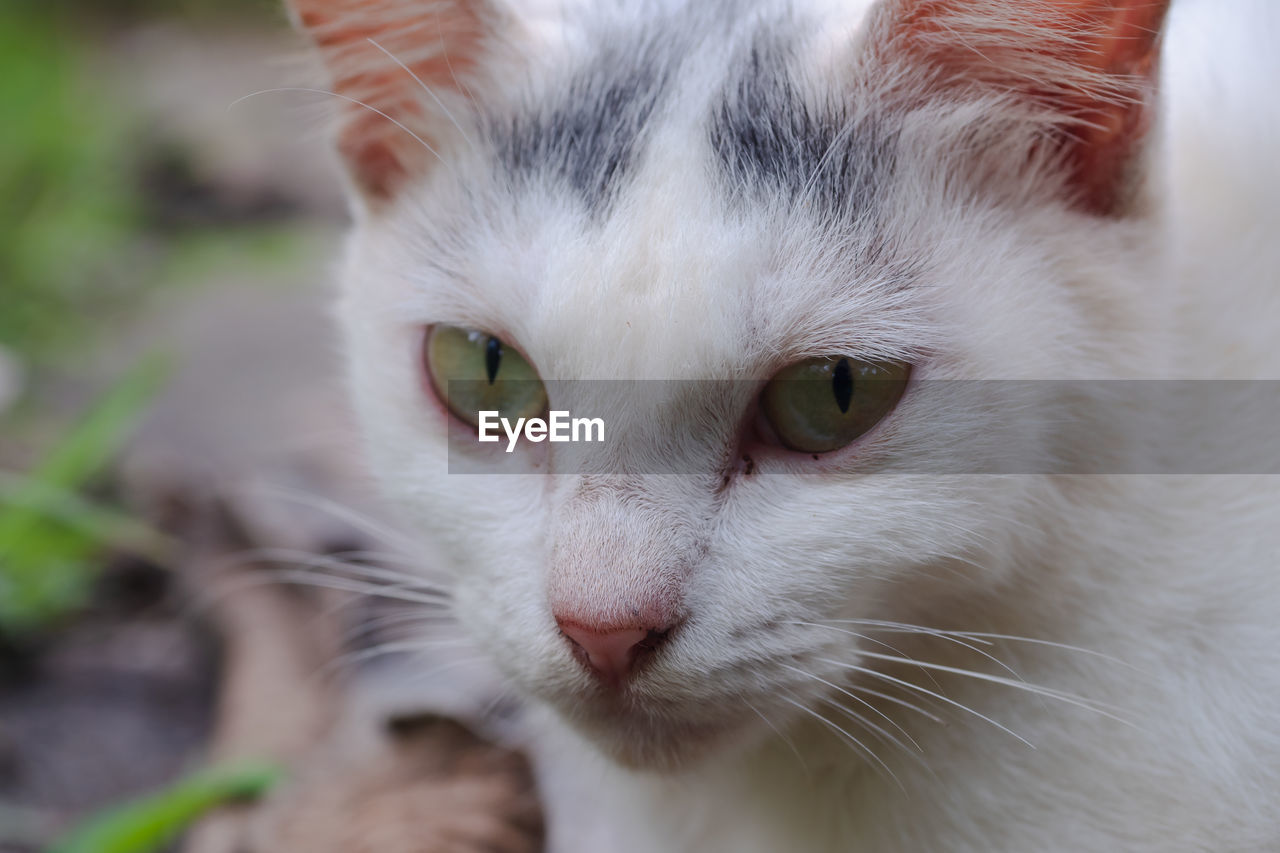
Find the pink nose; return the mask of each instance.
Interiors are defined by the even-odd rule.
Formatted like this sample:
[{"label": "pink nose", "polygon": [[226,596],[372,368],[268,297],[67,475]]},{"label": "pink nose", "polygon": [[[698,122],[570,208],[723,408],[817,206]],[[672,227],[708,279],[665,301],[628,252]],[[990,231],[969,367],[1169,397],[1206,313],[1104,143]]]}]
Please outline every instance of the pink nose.
[{"label": "pink nose", "polygon": [[668,629],[634,627],[616,628],[612,627],[590,628],[557,616],[557,623],[574,648],[575,655],[601,680],[611,686],[618,686],[630,676],[642,652],[656,648],[665,638]]}]

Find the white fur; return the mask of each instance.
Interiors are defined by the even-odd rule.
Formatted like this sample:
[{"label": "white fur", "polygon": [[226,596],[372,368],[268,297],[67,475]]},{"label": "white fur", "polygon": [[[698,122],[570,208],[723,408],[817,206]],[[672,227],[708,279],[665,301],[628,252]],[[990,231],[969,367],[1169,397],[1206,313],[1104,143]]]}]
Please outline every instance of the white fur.
[{"label": "white fur", "polygon": [[[538,752],[555,851],[1207,851],[1280,849],[1280,564],[1280,484],[1268,477],[861,475],[831,464],[803,477],[786,473],[801,461],[764,457],[717,502],[692,478],[447,474],[445,413],[423,393],[417,352],[423,327],[439,322],[488,330],[519,347],[546,379],[763,377],[800,358],[841,350],[916,361],[918,378],[1101,378],[1278,375],[1280,179],[1275,161],[1277,64],[1261,61],[1280,33],[1270,2],[1182,0],[1166,52],[1169,109],[1148,213],[1110,220],[1069,211],[1042,188],[1049,166],[1029,168],[988,204],[974,204],[956,181],[956,139],[1018,150],[1004,100],[936,106],[916,117],[903,136],[913,164],[882,200],[877,226],[924,274],[918,288],[882,288],[887,269],[860,266],[781,206],[745,207],[729,218],[703,155],[702,118],[737,45],[705,44],[687,64],[630,184],[603,222],[589,222],[575,201],[551,184],[513,204],[480,155],[458,140],[387,208],[363,213],[348,243],[341,308],[353,387],[375,469],[415,527],[443,556],[462,626],[539,710]],[[662,720],[603,717],[549,612],[546,587],[555,573],[572,573],[594,597],[623,596],[665,581],[674,558],[691,561],[682,588],[690,620],[636,685],[645,701],[672,703]],[[1016,418],[963,422],[925,395],[909,398],[859,453],[909,452],[923,458],[1042,451],[1043,436],[1023,434]],[[554,69],[590,39],[593,25],[555,7],[525,23],[520,82],[500,76],[488,97],[555,85]],[[874,67],[839,68],[841,39],[863,37],[860,3],[822,3],[806,85],[817,91],[849,84],[887,98],[895,80],[857,81]],[[1028,682],[1079,702],[946,671],[888,664],[877,653],[1015,679],[974,645]],[[890,632],[835,619],[889,620],[943,630],[1009,635],[1042,642]],[[638,443],[663,440],[661,409],[612,424]],[[680,4],[600,3],[588,15],[639,15]],[[840,665],[863,666],[945,696],[952,705]],[[1102,429],[1092,449],[1123,461],[1143,448],[1108,444]],[[842,694],[836,687],[894,694],[938,719],[869,693]],[[834,699],[875,726],[862,729],[822,700]],[[462,220],[466,230],[453,242],[426,241]],[[862,750],[814,717],[815,713],[861,738]],[[613,408],[584,395],[570,409]],[[468,464],[480,471],[493,460],[478,452]],[[651,767],[627,771],[608,755]]]}]

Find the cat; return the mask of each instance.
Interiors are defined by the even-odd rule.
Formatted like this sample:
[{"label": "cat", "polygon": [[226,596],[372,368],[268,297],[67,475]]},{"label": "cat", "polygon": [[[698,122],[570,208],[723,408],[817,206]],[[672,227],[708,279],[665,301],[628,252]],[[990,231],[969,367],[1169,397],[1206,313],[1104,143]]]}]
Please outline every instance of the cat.
[{"label": "cat", "polygon": [[[1151,466],[1147,387],[1167,378],[1277,378],[1279,170],[1275,163],[1278,9],[1266,3],[1195,0],[526,0],[287,0],[296,24],[316,45],[339,103],[336,132],[354,211],[338,303],[350,384],[374,472],[446,578],[458,623],[531,706],[553,851],[1232,851],[1280,849],[1280,488],[1246,431],[1230,442],[1246,461],[1214,470]],[[548,443],[481,445],[474,408],[535,412],[570,393],[575,413],[604,416],[615,456],[573,466]],[[1084,414],[1067,430],[1021,416],[1028,400]],[[1190,407],[1191,434],[1212,435],[1223,413]],[[677,477],[644,467],[662,455],[680,461]],[[1024,466],[1041,459],[1087,460],[1083,468]],[[652,395],[617,391],[657,379]]]}]

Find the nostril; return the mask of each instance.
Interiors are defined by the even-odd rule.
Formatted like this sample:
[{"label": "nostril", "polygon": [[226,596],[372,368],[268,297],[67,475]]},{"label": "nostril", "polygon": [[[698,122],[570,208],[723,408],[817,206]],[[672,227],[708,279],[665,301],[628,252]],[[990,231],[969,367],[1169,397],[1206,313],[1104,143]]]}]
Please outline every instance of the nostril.
[{"label": "nostril", "polygon": [[615,687],[631,675],[640,656],[662,644],[669,633],[669,628],[662,629],[641,627],[586,626],[566,618],[557,617],[557,623],[561,631],[571,644],[576,657],[603,681]]},{"label": "nostril", "polygon": [[650,629],[647,633],[646,637],[637,643],[637,649],[644,650],[651,650],[655,649],[665,641],[671,630],[671,629],[660,630],[654,629]]}]

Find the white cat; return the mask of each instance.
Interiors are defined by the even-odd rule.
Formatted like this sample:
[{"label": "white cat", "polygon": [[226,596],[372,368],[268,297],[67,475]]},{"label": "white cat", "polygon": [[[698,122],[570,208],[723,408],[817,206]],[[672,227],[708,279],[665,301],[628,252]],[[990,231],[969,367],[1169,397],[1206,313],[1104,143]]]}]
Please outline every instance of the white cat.
[{"label": "white cat", "polygon": [[[1179,411],[1180,434],[1211,438],[1229,421],[1235,460],[1182,466],[1147,390],[1162,378],[1278,377],[1280,168],[1277,164],[1280,6],[1266,1],[1160,0],[614,0],[544,3],[489,0],[290,0],[298,24],[317,44],[344,105],[338,132],[356,210],[339,304],[355,397],[375,471],[446,569],[459,622],[541,714],[538,748],[555,851],[1280,851],[1280,483],[1265,444],[1275,425],[1195,404]],[[550,404],[607,419],[612,451],[572,465],[559,445],[477,442],[474,408],[536,414]]]}]

